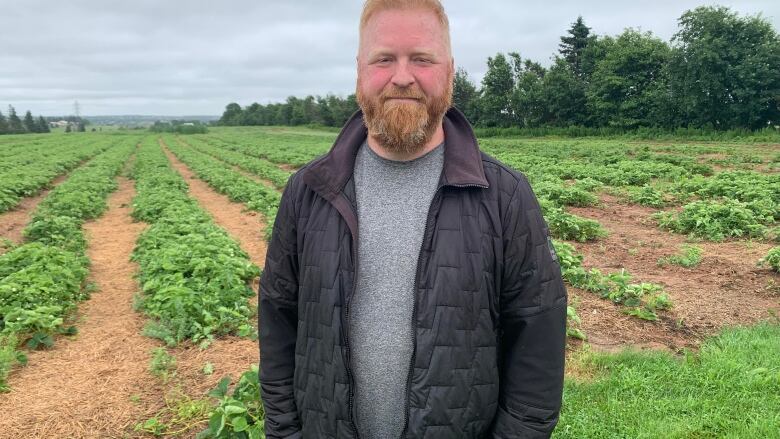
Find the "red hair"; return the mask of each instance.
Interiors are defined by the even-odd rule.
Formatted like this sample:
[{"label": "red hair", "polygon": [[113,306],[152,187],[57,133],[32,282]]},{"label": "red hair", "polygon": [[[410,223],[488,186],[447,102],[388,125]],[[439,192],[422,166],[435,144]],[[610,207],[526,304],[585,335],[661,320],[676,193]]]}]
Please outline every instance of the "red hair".
[{"label": "red hair", "polygon": [[366,0],[363,7],[361,15],[359,31],[362,39],[362,32],[368,22],[372,16],[379,12],[387,10],[409,10],[418,9],[432,12],[436,16],[444,31],[445,42],[447,47],[451,51],[450,46],[449,23],[448,18],[440,1],[436,0]]}]

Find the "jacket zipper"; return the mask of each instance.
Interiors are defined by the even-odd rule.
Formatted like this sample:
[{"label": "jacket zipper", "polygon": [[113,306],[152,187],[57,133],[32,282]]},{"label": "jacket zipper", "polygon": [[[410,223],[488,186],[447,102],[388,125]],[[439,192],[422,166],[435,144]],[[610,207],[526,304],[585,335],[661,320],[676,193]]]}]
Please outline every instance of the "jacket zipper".
[{"label": "jacket zipper", "polygon": [[478,187],[485,188],[488,186],[475,184],[467,184],[463,185],[455,184],[439,185],[435,192],[428,210],[425,227],[418,257],[414,285],[413,295],[414,299],[413,303],[412,326],[412,339],[413,349],[408,372],[405,396],[405,422],[399,439],[403,439],[406,436],[409,425],[410,409],[410,394],[411,384],[417,349],[417,339],[416,335],[417,325],[417,300],[418,286],[420,274],[420,267],[425,240],[427,235],[430,221],[431,208],[435,202],[440,190],[445,186],[464,187]]},{"label": "jacket zipper", "polygon": [[[344,342],[346,353],[346,367],[348,376],[349,386],[348,408],[350,424],[355,434],[355,438],[359,439],[359,433],[354,419],[353,412],[354,384],[354,378],[351,367],[351,353],[349,343],[349,332],[350,322],[349,305],[356,289],[357,282],[356,281],[358,273],[358,257],[357,253],[358,245],[358,235],[356,230],[352,237],[352,255],[354,266],[354,270],[352,290],[349,297],[345,298],[344,309],[345,315]],[[350,205],[357,220],[357,213],[355,207],[350,200]]]}]

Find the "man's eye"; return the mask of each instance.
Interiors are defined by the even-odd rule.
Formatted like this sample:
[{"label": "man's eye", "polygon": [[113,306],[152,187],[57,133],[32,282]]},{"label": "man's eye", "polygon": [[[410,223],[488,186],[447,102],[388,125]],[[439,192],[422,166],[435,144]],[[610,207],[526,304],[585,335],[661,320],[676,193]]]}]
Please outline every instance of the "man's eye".
[{"label": "man's eye", "polygon": [[431,61],[430,59],[424,58],[417,58],[416,60],[417,62],[426,63],[430,63]]}]

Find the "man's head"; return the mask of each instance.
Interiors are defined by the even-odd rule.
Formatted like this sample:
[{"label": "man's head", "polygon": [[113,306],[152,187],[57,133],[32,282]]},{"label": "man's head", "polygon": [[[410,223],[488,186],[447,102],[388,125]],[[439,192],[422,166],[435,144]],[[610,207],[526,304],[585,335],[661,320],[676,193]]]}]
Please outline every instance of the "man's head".
[{"label": "man's head", "polygon": [[360,40],[357,59],[358,71],[356,94],[370,135],[375,138],[388,150],[405,153],[413,153],[421,149],[441,125],[443,115],[451,105],[454,68],[450,45],[448,20],[438,0],[367,0],[364,6],[360,24]]}]

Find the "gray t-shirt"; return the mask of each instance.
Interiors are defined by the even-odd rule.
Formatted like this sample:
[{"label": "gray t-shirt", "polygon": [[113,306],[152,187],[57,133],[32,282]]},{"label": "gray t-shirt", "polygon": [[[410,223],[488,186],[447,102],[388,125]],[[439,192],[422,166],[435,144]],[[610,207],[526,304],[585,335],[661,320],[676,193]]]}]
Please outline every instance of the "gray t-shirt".
[{"label": "gray t-shirt", "polygon": [[395,161],[380,157],[365,142],[357,154],[354,171],[358,216],[358,258],[355,293],[350,302],[349,327],[349,339],[355,387],[355,403],[358,429],[361,437],[366,439],[395,438],[399,436],[405,422],[405,408],[406,386],[413,348],[412,317],[415,297],[414,286],[417,265],[428,211],[442,171],[444,154],[444,143],[422,156],[409,161]]}]

